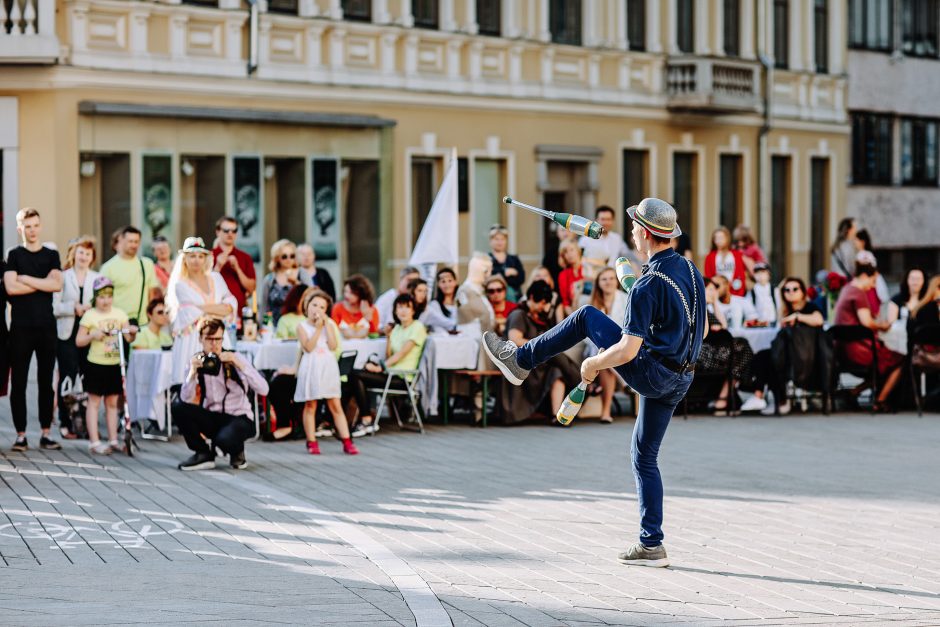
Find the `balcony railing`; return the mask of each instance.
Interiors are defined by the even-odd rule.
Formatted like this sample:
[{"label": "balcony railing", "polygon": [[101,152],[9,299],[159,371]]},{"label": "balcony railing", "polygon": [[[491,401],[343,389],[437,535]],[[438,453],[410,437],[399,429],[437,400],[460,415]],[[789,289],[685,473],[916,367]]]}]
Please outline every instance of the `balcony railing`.
[{"label": "balcony railing", "polygon": [[671,109],[716,113],[754,111],[761,111],[760,77],[758,63],[692,57],[671,59],[667,62],[666,73],[667,106]]},{"label": "balcony railing", "polygon": [[55,0],[0,0],[0,64],[13,63],[56,63],[59,51],[59,43],[55,33]]}]

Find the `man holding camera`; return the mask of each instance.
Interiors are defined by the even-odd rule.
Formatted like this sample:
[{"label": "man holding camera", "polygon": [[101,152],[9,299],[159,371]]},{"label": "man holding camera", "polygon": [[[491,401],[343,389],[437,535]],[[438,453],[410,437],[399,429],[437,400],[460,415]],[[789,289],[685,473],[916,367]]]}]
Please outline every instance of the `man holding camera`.
[{"label": "man holding camera", "polygon": [[[224,336],[224,321],[214,318],[204,318],[199,326],[202,351],[193,356],[188,374],[180,392],[180,400],[172,405],[173,418],[193,455],[177,467],[185,471],[215,468],[215,448],[229,455],[231,468],[242,469],[247,466],[243,444],[254,432],[248,388],[260,395],[268,395],[268,384],[261,374],[239,354],[221,349]],[[211,445],[204,438],[211,440]]]}]

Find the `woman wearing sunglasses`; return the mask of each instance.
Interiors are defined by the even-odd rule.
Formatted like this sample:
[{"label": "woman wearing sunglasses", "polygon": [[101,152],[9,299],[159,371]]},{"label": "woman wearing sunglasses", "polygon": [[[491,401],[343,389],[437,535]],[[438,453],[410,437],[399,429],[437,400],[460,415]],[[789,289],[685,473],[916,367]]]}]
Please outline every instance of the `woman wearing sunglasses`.
[{"label": "woman wearing sunglasses", "polygon": [[273,244],[270,251],[269,273],[262,280],[261,293],[258,316],[261,320],[268,311],[272,314],[273,322],[276,327],[280,318],[284,303],[289,293],[293,287],[301,283],[297,258],[296,244],[286,239],[281,239]]}]

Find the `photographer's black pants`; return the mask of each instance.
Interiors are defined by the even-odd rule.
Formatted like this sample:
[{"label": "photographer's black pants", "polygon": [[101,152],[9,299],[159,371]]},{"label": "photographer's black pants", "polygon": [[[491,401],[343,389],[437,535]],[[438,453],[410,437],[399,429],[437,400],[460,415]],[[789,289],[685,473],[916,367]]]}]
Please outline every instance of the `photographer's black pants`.
[{"label": "photographer's black pants", "polygon": [[244,450],[244,442],[255,434],[254,422],[247,416],[236,416],[210,411],[200,406],[183,402],[175,402],[171,408],[173,420],[184,437],[188,447],[195,452],[213,452],[203,435],[209,438],[214,446],[230,456],[240,453]]}]

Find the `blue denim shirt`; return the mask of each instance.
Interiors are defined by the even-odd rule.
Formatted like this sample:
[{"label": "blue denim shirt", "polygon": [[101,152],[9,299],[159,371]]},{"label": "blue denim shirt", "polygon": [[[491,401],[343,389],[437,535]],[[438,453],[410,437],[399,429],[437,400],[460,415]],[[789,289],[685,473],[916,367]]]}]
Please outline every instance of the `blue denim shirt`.
[{"label": "blue denim shirt", "polygon": [[[695,362],[701,350],[702,338],[706,322],[704,278],[694,265],[670,248],[653,255],[641,278],[637,280],[630,293],[626,317],[623,324],[623,333],[643,338],[645,347],[678,363]],[[688,316],[679,291],[684,295],[689,311]],[[689,316],[692,321],[693,334],[690,341]]]}]

